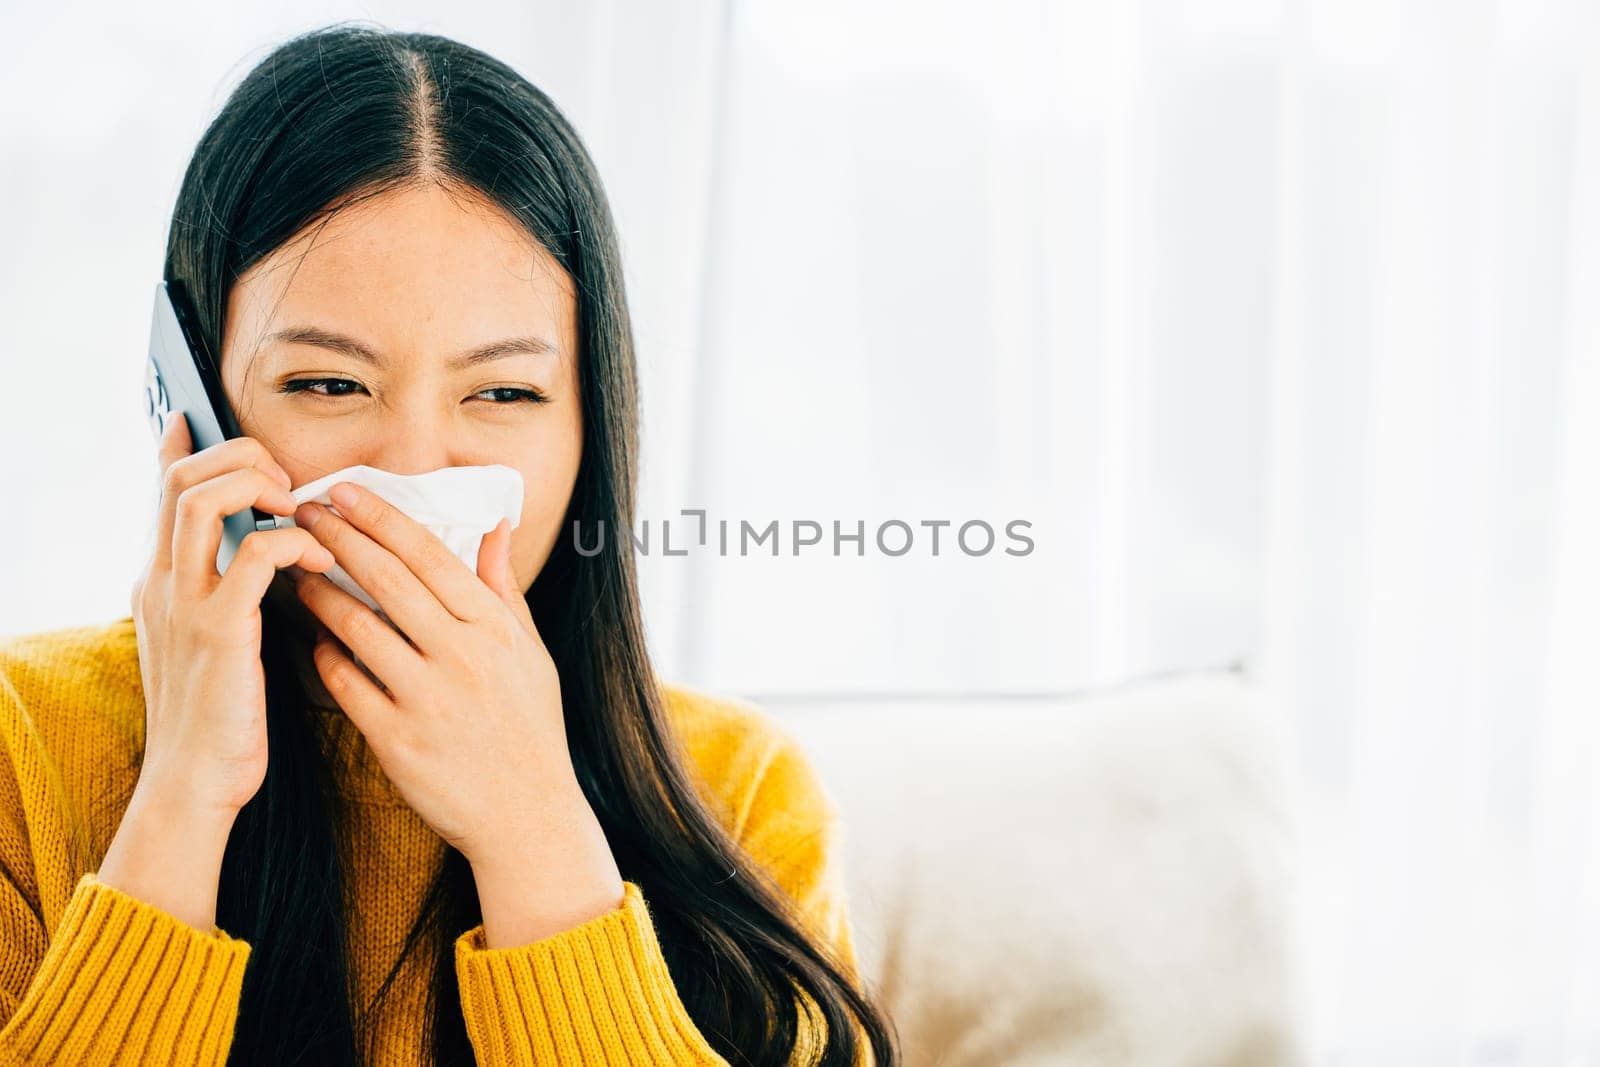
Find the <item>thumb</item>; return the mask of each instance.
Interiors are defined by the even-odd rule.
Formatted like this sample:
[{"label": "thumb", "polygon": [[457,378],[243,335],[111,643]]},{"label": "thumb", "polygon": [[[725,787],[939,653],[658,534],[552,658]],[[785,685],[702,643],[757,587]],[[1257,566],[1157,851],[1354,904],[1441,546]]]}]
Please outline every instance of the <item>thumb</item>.
[{"label": "thumb", "polygon": [[517,589],[510,563],[510,532],[508,520],[502,518],[495,528],[483,538],[479,549],[478,568],[479,577],[502,599],[522,599],[521,591]]}]

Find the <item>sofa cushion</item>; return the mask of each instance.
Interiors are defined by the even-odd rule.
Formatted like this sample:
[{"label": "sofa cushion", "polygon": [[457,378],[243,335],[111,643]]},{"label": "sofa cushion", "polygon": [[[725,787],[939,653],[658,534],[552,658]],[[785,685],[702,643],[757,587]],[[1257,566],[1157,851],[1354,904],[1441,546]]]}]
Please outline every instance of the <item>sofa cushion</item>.
[{"label": "sofa cushion", "polygon": [[1294,1061],[1287,926],[1291,839],[1279,732],[1258,706],[1247,680],[1230,671],[1130,685],[1079,697],[1047,700],[760,700],[801,742],[843,816],[843,860],[853,928],[864,974],[894,1017],[908,1065],[1018,1064],[1277,1065]]}]

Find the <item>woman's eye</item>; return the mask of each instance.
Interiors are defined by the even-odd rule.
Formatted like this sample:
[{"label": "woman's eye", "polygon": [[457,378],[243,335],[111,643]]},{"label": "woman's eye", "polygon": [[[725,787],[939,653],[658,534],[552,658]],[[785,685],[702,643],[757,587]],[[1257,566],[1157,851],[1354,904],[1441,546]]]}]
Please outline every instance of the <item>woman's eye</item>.
[{"label": "woman's eye", "polygon": [[[332,398],[351,395],[352,391],[363,388],[357,383],[346,379],[326,378],[311,379],[296,379],[285,382],[280,391],[287,394],[306,392],[319,396]],[[495,405],[501,406],[524,402],[535,403],[547,403],[548,397],[536,390],[513,387],[492,387],[472,395],[477,396],[488,396]]]},{"label": "woman's eye", "polygon": [[492,387],[473,395],[480,396],[487,394],[496,394],[495,403],[500,404],[516,403],[520,402],[543,403],[548,399],[545,395],[537,391],[513,387]]},{"label": "woman's eye", "polygon": [[281,392],[288,394],[300,392],[310,392],[317,396],[333,397],[350,395],[349,391],[320,392],[315,387],[325,385],[337,387],[342,386],[349,386],[355,388],[360,388],[359,384],[349,380],[329,378],[299,379],[286,382],[281,388]]}]

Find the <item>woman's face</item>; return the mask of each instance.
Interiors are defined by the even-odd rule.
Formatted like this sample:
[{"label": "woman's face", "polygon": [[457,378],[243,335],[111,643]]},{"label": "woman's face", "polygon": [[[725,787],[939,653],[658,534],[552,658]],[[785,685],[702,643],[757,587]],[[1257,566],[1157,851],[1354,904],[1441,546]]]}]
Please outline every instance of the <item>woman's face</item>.
[{"label": "woman's face", "polygon": [[[315,224],[239,277],[228,296],[221,363],[224,386],[245,434],[263,443],[298,486],[357,463],[409,476],[457,465],[506,464],[521,472],[525,489],[520,525],[512,532],[512,567],[523,591],[531,585],[553,549],[575,482],[581,452],[582,424],[578,392],[577,307],[571,276],[510,217],[481,197],[446,192],[433,184],[386,193],[340,212],[319,229]],[[511,339],[529,339],[534,344],[497,347],[490,357],[465,362],[468,353]],[[290,590],[282,599],[302,619],[305,612]]]}]

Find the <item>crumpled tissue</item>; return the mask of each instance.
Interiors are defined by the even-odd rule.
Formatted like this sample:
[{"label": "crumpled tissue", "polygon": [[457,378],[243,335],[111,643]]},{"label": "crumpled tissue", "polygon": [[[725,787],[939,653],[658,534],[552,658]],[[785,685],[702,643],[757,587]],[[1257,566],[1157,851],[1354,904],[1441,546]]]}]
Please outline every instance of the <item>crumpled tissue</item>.
[{"label": "crumpled tissue", "polygon": [[[297,505],[310,501],[326,505],[342,515],[327,494],[339,482],[351,482],[368,489],[434,533],[475,575],[482,538],[496,527],[502,518],[509,519],[513,530],[519,525],[525,488],[520,471],[504,464],[447,467],[417,475],[401,475],[364,465],[346,467],[290,491]],[[368,595],[338,563],[323,575],[394,625],[372,597]],[[279,527],[298,525],[291,516],[277,518]]]}]

